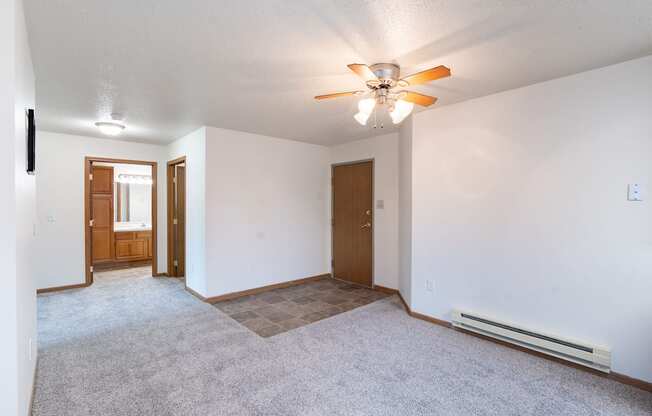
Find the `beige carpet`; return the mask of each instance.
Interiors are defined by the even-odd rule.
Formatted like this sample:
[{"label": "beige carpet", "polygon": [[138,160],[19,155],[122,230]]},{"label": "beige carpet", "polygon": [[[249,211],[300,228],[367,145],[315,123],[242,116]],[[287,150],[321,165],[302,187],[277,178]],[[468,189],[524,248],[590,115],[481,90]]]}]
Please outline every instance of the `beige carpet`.
[{"label": "beige carpet", "polygon": [[217,309],[190,296],[178,280],[135,276],[100,279],[91,288],[39,296],[39,364],[33,415],[73,416],[78,415],[427,415],[515,415],[602,415],[652,415],[652,394],[502,346],[409,317],[395,298],[387,298],[269,338],[262,338]]}]

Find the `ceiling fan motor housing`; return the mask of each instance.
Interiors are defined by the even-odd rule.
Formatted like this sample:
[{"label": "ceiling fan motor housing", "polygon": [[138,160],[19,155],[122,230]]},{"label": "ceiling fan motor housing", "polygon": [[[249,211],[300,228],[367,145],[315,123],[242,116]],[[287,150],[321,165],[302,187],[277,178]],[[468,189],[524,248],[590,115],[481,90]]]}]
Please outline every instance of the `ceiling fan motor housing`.
[{"label": "ceiling fan motor housing", "polygon": [[378,80],[373,80],[367,81],[367,86],[372,89],[385,88],[389,89],[394,87],[398,84],[400,75],[400,67],[397,65],[389,63],[378,63],[370,66],[371,71],[375,74]]}]

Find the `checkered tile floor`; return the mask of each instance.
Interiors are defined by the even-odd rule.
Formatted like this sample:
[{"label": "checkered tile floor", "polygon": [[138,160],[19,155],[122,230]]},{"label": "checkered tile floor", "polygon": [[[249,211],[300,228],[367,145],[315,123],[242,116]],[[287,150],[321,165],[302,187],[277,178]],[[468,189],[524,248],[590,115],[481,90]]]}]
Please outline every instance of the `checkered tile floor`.
[{"label": "checkered tile floor", "polygon": [[322,319],[342,313],[388,296],[388,294],[329,278],[323,278],[318,280],[291,287],[279,289],[231,300],[215,303],[214,306],[227,314],[232,318],[262,337],[268,337],[300,327]]}]

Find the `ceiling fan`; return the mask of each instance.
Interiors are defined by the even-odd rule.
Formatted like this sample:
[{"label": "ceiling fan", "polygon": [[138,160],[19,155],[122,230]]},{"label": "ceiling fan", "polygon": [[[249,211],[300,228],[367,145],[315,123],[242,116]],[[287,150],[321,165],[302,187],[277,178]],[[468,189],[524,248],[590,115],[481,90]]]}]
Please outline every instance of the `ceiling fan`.
[{"label": "ceiling fan", "polygon": [[361,99],[358,104],[359,112],[353,116],[361,125],[365,125],[377,105],[386,105],[393,123],[398,124],[404,120],[412,111],[415,103],[425,107],[433,105],[438,98],[406,90],[393,91],[397,88],[404,88],[411,85],[417,85],[450,76],[450,69],[445,66],[439,66],[416,73],[400,79],[400,68],[397,64],[385,63],[378,63],[370,66],[363,64],[351,64],[347,66],[365,81],[366,85],[370,91],[357,90],[316,96],[315,100],[319,100],[349,96],[358,96],[369,95],[369,97]]}]

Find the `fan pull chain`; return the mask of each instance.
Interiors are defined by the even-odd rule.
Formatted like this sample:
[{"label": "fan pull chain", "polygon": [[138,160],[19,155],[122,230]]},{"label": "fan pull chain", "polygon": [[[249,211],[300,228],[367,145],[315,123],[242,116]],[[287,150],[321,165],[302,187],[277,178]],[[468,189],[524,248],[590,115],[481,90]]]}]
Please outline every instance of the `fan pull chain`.
[{"label": "fan pull chain", "polygon": [[[373,128],[376,129],[378,128],[377,119],[377,106],[376,106],[373,111],[374,117],[374,124]],[[385,128],[384,127],[384,125],[381,121],[380,126],[381,129]]]}]

